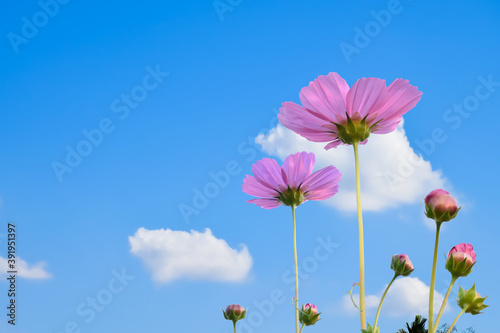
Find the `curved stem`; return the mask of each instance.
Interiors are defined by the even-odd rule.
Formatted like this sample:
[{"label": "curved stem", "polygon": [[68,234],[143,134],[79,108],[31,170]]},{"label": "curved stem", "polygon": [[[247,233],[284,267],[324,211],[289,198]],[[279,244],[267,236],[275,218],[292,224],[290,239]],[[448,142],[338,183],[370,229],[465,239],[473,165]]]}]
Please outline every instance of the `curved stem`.
[{"label": "curved stem", "polygon": [[294,299],[295,307],[295,321],[296,333],[299,333],[299,316],[298,303],[299,303],[298,296],[299,298],[298,291],[298,263],[297,256],[296,235],[296,225],[295,210],[295,206],[293,205],[290,207],[292,208],[293,224],[293,241],[294,253],[295,275],[295,295]]},{"label": "curved stem", "polygon": [[382,305],[387,293],[393,282],[394,282],[398,275],[396,273],[393,278],[385,290],[380,302],[377,312],[374,324],[373,327],[375,332],[376,331],[378,319],[379,317]]},{"label": "curved stem", "polygon": [[435,331],[437,331],[438,325],[442,315],[453,286],[458,278],[459,277],[452,277],[452,280],[445,296],[439,312],[433,327],[434,332]]},{"label": "curved stem", "polygon": [[356,141],[353,145],[355,158],[356,180],[356,199],[357,203],[358,225],[359,249],[359,281],[360,301],[359,305],[360,309],[360,315],[361,329],[366,329],[365,299],[365,291],[364,256],[364,247],[363,226],[362,211],[361,206],[360,183],[359,159],[358,156],[358,144]]},{"label": "curved stem", "polygon": [[430,284],[429,299],[429,316],[428,321],[429,333],[435,333],[435,330],[433,324],[433,307],[434,293],[435,283],[436,271],[437,257],[439,240],[439,236],[441,224],[441,222],[436,223],[436,227],[437,225],[436,232],[433,262],[431,280]]},{"label": "curved stem", "polygon": [[300,329],[300,333],[302,333],[303,327],[304,329],[304,324],[303,324]]},{"label": "curved stem", "polygon": [[451,333],[453,328],[460,317],[465,311],[465,309],[463,309],[457,316],[453,322],[452,323],[447,332],[447,333]]}]

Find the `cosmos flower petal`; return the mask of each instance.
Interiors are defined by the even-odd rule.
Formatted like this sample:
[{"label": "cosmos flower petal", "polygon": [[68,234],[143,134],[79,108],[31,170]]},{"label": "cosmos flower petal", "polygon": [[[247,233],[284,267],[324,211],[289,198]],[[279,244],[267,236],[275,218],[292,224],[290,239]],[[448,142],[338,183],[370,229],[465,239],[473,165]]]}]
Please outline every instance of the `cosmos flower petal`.
[{"label": "cosmos flower petal", "polygon": [[244,192],[250,195],[258,197],[265,198],[275,197],[279,196],[279,193],[268,185],[258,181],[255,177],[246,174],[246,178],[244,179],[242,188]]},{"label": "cosmos flower petal", "polygon": [[285,185],[287,180],[283,178],[284,174],[282,169],[276,161],[272,159],[268,158],[263,159],[258,161],[252,166],[252,170],[255,176],[255,178],[266,186],[274,189],[282,191],[286,189]]},{"label": "cosmos flower petal", "polygon": [[410,85],[408,80],[395,79],[388,88],[388,93],[386,99],[381,107],[376,120],[381,120],[381,125],[377,132],[379,134],[383,134],[391,132],[395,129],[401,120],[401,116],[406,113],[418,103],[423,93],[417,89],[417,87]]},{"label": "cosmos flower petal", "polygon": [[314,110],[324,116],[327,121],[331,121],[338,123],[345,119],[346,106],[345,102],[349,87],[345,80],[341,76],[336,73],[330,73],[326,76],[322,75],[310,83],[309,86],[302,88],[299,95],[302,105],[307,109]]},{"label": "cosmos flower petal", "polygon": [[270,198],[266,199],[255,199],[249,200],[246,202],[252,203],[261,207],[261,208],[268,209],[273,209],[278,207],[282,204],[281,203],[278,199],[274,198]]},{"label": "cosmos flower petal", "polygon": [[328,166],[311,174],[302,184],[301,188],[305,193],[305,197],[310,200],[321,200],[326,199],[332,196],[338,192],[338,184],[341,178],[341,174],[338,169],[332,166]]},{"label": "cosmos flower petal", "polygon": [[285,160],[282,167],[287,177],[288,182],[288,186],[292,189],[297,189],[302,182],[310,175],[313,169],[315,161],[315,157],[313,153],[302,152],[294,154],[288,156]]},{"label": "cosmos flower petal", "polygon": [[385,100],[388,90],[384,80],[377,78],[360,78],[348,92],[346,100],[347,111],[351,118],[358,121],[371,114],[377,113],[380,108],[381,102]]},{"label": "cosmos flower petal", "polygon": [[323,148],[326,150],[330,150],[328,149],[339,147],[337,146],[344,144],[339,140],[341,139],[336,139],[336,140],[329,143]]},{"label": "cosmos flower petal", "polygon": [[285,102],[280,109],[278,116],[279,121],[286,127],[288,128],[309,140],[316,142],[323,142],[331,140],[331,134],[325,131],[325,129],[321,126],[329,121],[319,113],[307,109],[293,102]]}]

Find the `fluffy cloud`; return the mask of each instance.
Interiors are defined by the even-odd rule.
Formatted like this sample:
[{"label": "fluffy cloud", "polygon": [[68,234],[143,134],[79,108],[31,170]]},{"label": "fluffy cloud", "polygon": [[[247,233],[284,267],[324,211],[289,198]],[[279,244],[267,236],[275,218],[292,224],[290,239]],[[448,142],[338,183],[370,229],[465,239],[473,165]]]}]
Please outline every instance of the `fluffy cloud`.
[{"label": "fluffy cloud", "polygon": [[[50,273],[45,270],[46,262],[40,262],[33,265],[30,265],[25,261],[18,257],[17,257],[15,262],[17,274],[17,276],[29,279],[47,279],[52,277]],[[0,256],[0,272],[4,273],[11,270],[8,265],[8,259]]]},{"label": "fluffy cloud", "polygon": [[[367,146],[360,146],[360,168],[363,210],[380,211],[389,208],[420,201],[427,193],[436,188],[442,188],[445,182],[440,171],[434,171],[430,163],[415,153],[411,148],[402,125],[394,132],[383,135],[371,135]],[[311,142],[304,138],[278,124],[266,134],[260,133],[256,139],[256,143],[260,144],[264,152],[283,159],[290,154],[300,151],[314,152],[316,156],[316,168],[321,168],[333,164],[342,172],[342,178],[339,188],[339,193],[324,202],[338,209],[346,211],[356,211],[354,161],[353,150],[351,146],[342,146],[328,151],[324,150],[325,143],[319,143]]]},{"label": "fluffy cloud", "polygon": [[153,280],[164,284],[173,280],[185,278],[195,280],[229,281],[236,282],[243,281],[247,276],[252,265],[252,259],[246,246],[239,251],[232,248],[222,239],[217,239],[208,228],[203,232],[193,231],[189,232],[166,229],[150,230],[139,228],[133,236],[128,236],[132,254],[140,258],[146,267],[151,271]]},{"label": "fluffy cloud", "polygon": [[[389,290],[383,304],[383,315],[393,317],[413,317],[418,314],[426,316],[428,314],[429,294],[430,287],[417,278],[407,277],[402,278],[398,278],[393,284]],[[365,305],[367,312],[375,313],[386,286],[376,295],[367,295]],[[341,310],[346,313],[357,314],[358,310],[353,305],[349,295],[345,295],[341,302]],[[444,297],[441,293],[435,291],[434,298],[434,314],[438,313]],[[359,295],[353,295],[355,300],[359,300]],[[445,313],[449,311],[449,304],[445,308]]]}]

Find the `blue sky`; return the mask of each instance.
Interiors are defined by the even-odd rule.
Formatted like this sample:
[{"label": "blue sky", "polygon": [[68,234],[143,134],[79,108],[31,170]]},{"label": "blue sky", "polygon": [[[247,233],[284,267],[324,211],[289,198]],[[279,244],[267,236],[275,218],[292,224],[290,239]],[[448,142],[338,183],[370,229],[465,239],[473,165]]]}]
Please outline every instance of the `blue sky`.
[{"label": "blue sky", "polygon": [[[367,293],[375,300],[391,278],[390,257],[396,253],[408,253],[416,268],[412,278],[399,286],[401,292],[429,285],[434,231],[424,219],[419,202],[436,186],[447,188],[464,207],[457,218],[443,227],[436,291],[444,295],[449,279],[442,257],[455,243],[472,243],[479,258],[474,273],[458,282],[467,289],[475,282],[481,295],[490,295],[483,316],[464,315],[457,325],[485,332],[494,328],[498,302],[496,247],[499,228],[494,214],[497,203],[497,126],[500,97],[499,32],[500,3],[493,1],[361,1],[354,3],[279,1],[198,1],[86,2],[41,0],[10,4],[1,12],[0,151],[0,255],[5,259],[7,222],[17,225],[18,255],[26,265],[18,277],[17,326],[7,325],[5,313],[7,281],[1,282],[1,332],[231,332],[231,324],[223,319],[220,308],[235,302],[249,308],[249,316],[239,332],[274,332],[294,329],[289,273],[293,266],[290,210],[284,206],[269,212],[244,202],[251,198],[240,190],[242,181],[254,162],[263,157],[279,158],[301,149],[318,152],[318,167],[334,163],[344,175],[339,194],[326,203],[309,202],[297,209],[299,260],[303,271],[300,289],[301,303],[312,302],[319,306],[323,319],[307,332],[358,331],[358,316],[345,303],[345,295],[357,278],[357,223],[349,198],[352,193],[352,154],[348,148],[325,152],[277,126],[276,111],[285,100],[297,102],[300,89],[318,76],[336,71],[352,85],[359,77],[404,78],[424,92],[420,103],[405,116],[404,127],[391,134],[374,136],[361,151],[363,199],[366,204],[365,220]],[[388,300],[380,322],[383,331],[394,332],[412,317],[398,312],[398,308],[412,311],[422,304],[398,303],[396,297]],[[376,186],[385,170],[399,177],[396,186]],[[442,321],[450,323],[459,311],[453,299]],[[404,159],[421,156],[421,160],[406,171]],[[207,257],[221,265],[211,271],[206,268]],[[205,192],[208,185],[211,198],[197,199],[197,191]],[[373,323],[374,309],[368,311],[368,320]]]}]

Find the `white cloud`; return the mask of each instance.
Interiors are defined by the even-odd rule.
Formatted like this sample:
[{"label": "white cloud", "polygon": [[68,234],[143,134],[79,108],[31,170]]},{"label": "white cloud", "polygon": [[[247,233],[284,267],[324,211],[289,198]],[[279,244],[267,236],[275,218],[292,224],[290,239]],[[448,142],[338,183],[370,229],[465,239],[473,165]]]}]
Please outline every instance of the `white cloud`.
[{"label": "white cloud", "polygon": [[[360,147],[360,169],[362,196],[362,206],[365,211],[380,211],[403,204],[407,204],[422,201],[425,195],[436,188],[443,188],[445,181],[440,171],[433,171],[430,163],[415,153],[411,148],[402,125],[394,132],[383,135],[371,135],[368,144]],[[327,151],[323,149],[326,143],[319,143],[311,142],[278,124],[266,134],[260,133],[256,139],[256,143],[260,144],[264,152],[284,160],[288,155],[299,151],[306,151],[316,153],[316,168],[321,168],[332,164],[340,170],[342,177],[338,194],[324,202],[338,209],[345,211],[356,211],[354,156],[352,147],[343,145]]]},{"label": "white cloud", "polygon": [[[15,260],[15,271],[17,271],[16,275],[23,278],[32,279],[47,279],[53,276],[45,270],[46,262],[40,262],[33,265],[30,265],[25,261],[18,257]],[[9,275],[5,272],[13,270],[9,268],[8,259],[0,256],[0,273]]]},{"label": "white cloud", "polygon": [[[403,277],[396,280],[389,290],[383,304],[381,312],[383,316],[398,317],[413,317],[418,314],[428,317],[429,292],[430,288],[423,282],[417,278],[409,277]],[[382,295],[387,285],[376,295],[367,295],[365,298],[365,307],[367,312],[372,314],[376,313]],[[340,308],[343,312],[351,314],[357,314],[358,310],[353,305],[349,295],[342,297]],[[434,314],[438,313],[444,297],[441,293],[435,291],[434,296],[434,307],[433,305]],[[445,308],[444,313],[450,311],[449,302]],[[359,295],[355,294],[353,296],[354,300],[359,300]]]},{"label": "white cloud", "polygon": [[239,282],[246,278],[252,265],[252,259],[246,245],[239,251],[230,247],[225,240],[216,238],[208,228],[203,232],[191,230],[192,232],[176,231],[168,229],[150,230],[139,228],[133,236],[128,236],[132,254],[140,258],[146,267],[151,271],[153,279],[158,282],[165,283],[178,279],[225,281]]}]

